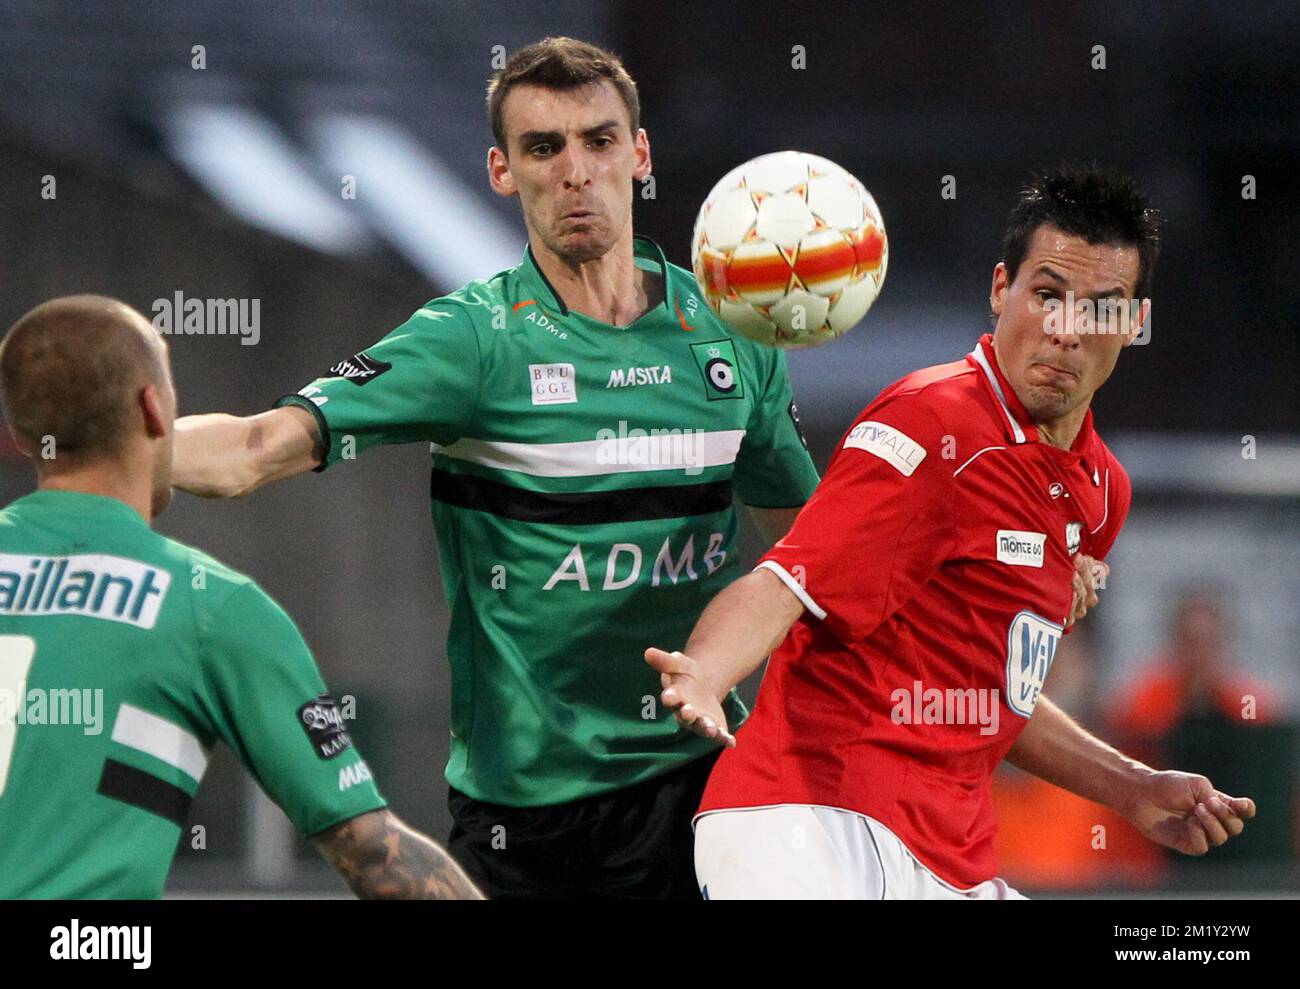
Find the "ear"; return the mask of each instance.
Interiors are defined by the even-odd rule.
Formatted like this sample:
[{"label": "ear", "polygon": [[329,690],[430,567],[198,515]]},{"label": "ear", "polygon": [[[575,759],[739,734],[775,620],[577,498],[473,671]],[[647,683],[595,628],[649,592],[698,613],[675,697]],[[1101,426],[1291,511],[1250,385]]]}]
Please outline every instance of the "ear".
[{"label": "ear", "polygon": [[650,147],[647,134],[644,128],[639,128],[635,136],[634,143],[634,151],[636,162],[632,178],[639,181],[644,179],[651,174],[652,166]]},{"label": "ear", "polygon": [[142,389],[139,395],[139,403],[142,414],[147,435],[152,439],[159,439],[166,436],[170,425],[165,414],[161,398],[155,385],[151,383]]},{"label": "ear", "polygon": [[994,269],[990,294],[990,304],[992,312],[997,316],[1001,316],[1009,284],[1008,271],[1005,263],[999,262]]},{"label": "ear", "polygon": [[505,153],[499,147],[494,146],[489,149],[486,162],[491,189],[499,195],[507,197],[517,195],[518,189],[510,171],[508,159]]},{"label": "ear", "polygon": [[1125,347],[1131,346],[1136,340],[1141,339],[1145,342],[1149,332],[1149,322],[1151,302],[1149,298],[1142,300],[1137,320],[1126,335],[1123,345]]},{"label": "ear", "polygon": [[19,433],[14,430],[12,424],[6,423],[7,430],[16,449],[25,457],[32,460],[36,459],[35,452],[30,443],[25,440]]}]

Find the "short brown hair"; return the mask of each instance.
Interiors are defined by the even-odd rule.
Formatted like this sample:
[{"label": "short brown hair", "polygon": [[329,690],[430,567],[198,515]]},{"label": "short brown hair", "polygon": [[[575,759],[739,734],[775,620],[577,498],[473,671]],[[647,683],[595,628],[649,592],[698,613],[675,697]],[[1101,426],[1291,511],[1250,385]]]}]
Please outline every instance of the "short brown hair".
[{"label": "short brown hair", "polygon": [[503,104],[511,88],[518,85],[533,85],[556,90],[572,90],[605,80],[613,84],[628,111],[632,134],[639,129],[639,97],[635,83],[615,54],[586,42],[566,37],[550,37],[514,52],[489,82],[487,95],[490,123],[496,146],[504,153],[508,153],[503,117]]},{"label": "short brown hair", "polygon": [[1004,236],[1002,261],[1006,264],[1009,280],[1014,280],[1038,228],[1045,225],[1052,226],[1067,234],[1083,238],[1089,244],[1117,244],[1136,247],[1140,264],[1134,293],[1139,300],[1149,297],[1155,265],[1161,248],[1161,215],[1131,176],[1093,164],[1065,162],[1055,167],[1035,173],[1021,191]]},{"label": "short brown hair", "polygon": [[140,327],[148,328],[147,319],[126,304],[103,296],[83,295],[57,298],[32,309],[12,326],[0,346],[0,397],[4,415],[16,435],[33,446],[52,436],[58,458],[68,455],[83,460],[120,454],[128,439],[139,388],[165,380],[165,358]]}]

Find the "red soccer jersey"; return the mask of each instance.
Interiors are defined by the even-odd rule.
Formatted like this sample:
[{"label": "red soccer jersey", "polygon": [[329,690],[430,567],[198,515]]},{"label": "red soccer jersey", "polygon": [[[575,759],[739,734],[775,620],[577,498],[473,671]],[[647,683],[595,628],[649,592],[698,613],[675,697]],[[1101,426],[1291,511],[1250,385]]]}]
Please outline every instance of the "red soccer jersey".
[{"label": "red soccer jersey", "polygon": [[967,888],[996,876],[991,775],[1028,721],[1053,658],[1072,601],[1073,554],[1106,557],[1128,513],[1132,490],[1124,470],[1094,431],[1091,410],[1069,452],[1039,441],[1038,432],[997,365],[988,333],[965,360],[920,370],[882,391],[846,433],[820,485],[786,536],[761,560],[801,598],[807,609],[770,661],[752,715],[711,775],[699,812],[790,803],[824,805],[866,814],[893,830],[923,864],[952,885]]}]

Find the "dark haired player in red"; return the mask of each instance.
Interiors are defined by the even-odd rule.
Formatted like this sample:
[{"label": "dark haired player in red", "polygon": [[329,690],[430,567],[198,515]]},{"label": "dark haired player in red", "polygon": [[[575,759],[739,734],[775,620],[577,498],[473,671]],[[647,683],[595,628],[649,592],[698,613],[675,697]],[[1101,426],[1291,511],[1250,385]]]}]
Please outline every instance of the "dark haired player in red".
[{"label": "dark haired player in red", "polygon": [[[1095,431],[1090,401],[1149,316],[1145,301],[1135,322],[1095,317],[1108,303],[1145,300],[1159,244],[1157,214],[1130,179],[1094,169],[1068,167],[1034,178],[1016,205],[992,282],[991,303],[997,324],[963,360],[914,372],[880,393],[846,433],[823,481],[790,530],[750,574],[725,588],[702,615],[683,653],[646,650],[681,723],[728,746],[712,773],[696,823],[696,877],[708,898],[1012,898],[1018,895],[996,876],[991,777],[1001,759],[1122,814],[1154,841],[1196,855],[1240,833],[1255,804],[1218,792],[1204,776],[1154,770],[1125,756],[1083,730],[1040,693],[1063,629],[1098,602],[1093,585],[1129,511],[1128,476]],[[719,701],[775,648],[752,715],[736,740],[728,732]]]}]

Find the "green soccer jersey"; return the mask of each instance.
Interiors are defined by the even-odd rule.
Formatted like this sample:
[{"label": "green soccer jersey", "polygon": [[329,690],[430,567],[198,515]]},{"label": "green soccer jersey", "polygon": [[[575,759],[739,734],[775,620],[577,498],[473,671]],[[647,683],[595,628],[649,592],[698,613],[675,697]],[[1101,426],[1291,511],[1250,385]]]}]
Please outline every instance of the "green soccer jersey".
[{"label": "green soccer jersey", "polygon": [[[801,436],[783,353],[732,334],[700,300],[692,274],[668,263],[653,241],[635,239],[636,264],[664,279],[665,300],[627,327],[614,327],[569,310],[526,251],[521,265],[429,302],[377,344],[335,365],[300,393],[280,399],[313,411],[328,449],[322,468],[380,443],[425,442],[432,444],[432,509],[451,618],[448,646],[452,675],[451,755],[446,774],[449,784],[477,799],[513,806],[551,805],[634,784],[709,752],[715,743],[682,731],[658,703],[659,677],[643,660],[646,647],[681,648],[708,600],[738,575],[736,496],[751,507],[801,507],[818,481]],[[746,713],[733,691],[726,708],[732,726]]]},{"label": "green soccer jersey", "polygon": [[293,621],[253,582],[203,553],[157,534],[125,503],[96,495],[46,490],[19,499],[0,512],[0,898],[140,898],[160,896],[187,814],[216,740],[227,743],[304,836],[385,805],[326,691],[315,662]]}]

